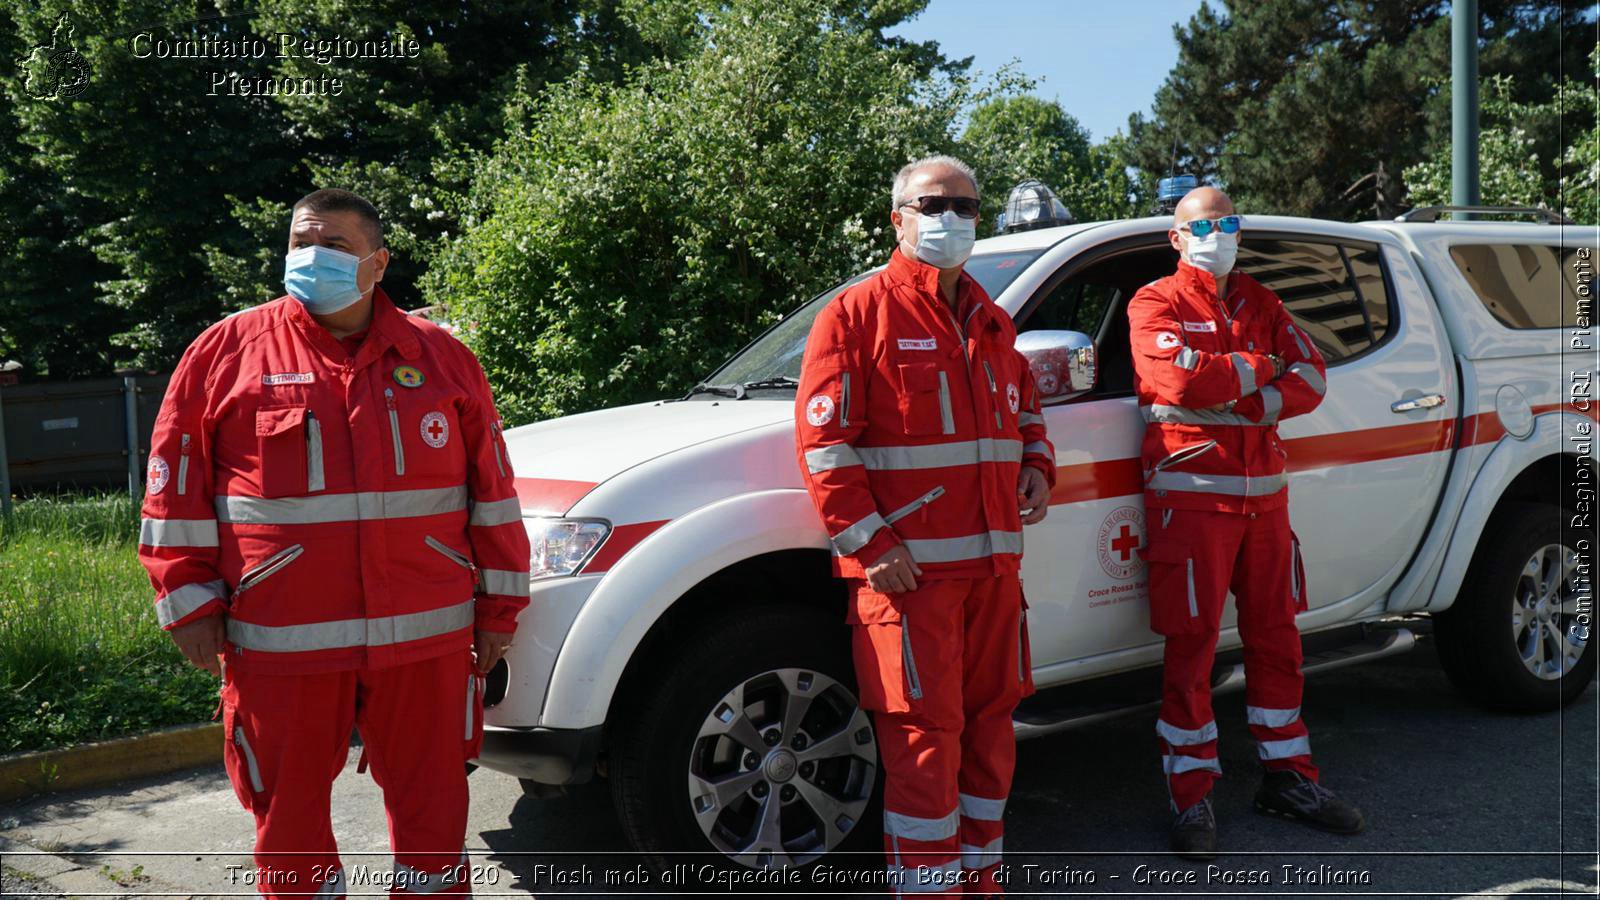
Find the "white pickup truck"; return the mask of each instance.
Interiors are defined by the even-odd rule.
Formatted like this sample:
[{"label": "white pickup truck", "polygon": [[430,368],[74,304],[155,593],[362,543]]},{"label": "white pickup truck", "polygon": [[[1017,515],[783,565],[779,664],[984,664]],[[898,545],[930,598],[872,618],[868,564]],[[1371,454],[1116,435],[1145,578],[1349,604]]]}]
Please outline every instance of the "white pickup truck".
[{"label": "white pickup truck", "polygon": [[[683,397],[572,416],[506,432],[533,551],[532,601],[509,656],[491,676],[482,766],[516,775],[534,793],[604,775],[628,837],[642,851],[719,851],[726,866],[811,865],[835,848],[876,848],[878,766],[870,717],[858,708],[843,617],[844,585],[830,577],[829,544],[797,471],[793,426],[794,390],[808,328],[835,288],[795,310]],[[1302,540],[1311,607],[1300,615],[1308,672],[1409,649],[1429,618],[1443,665],[1458,686],[1482,702],[1514,709],[1551,709],[1577,696],[1595,676],[1592,611],[1595,338],[1590,327],[1597,228],[1483,220],[1442,221],[1425,209],[1393,221],[1352,224],[1297,218],[1248,216],[1237,266],[1276,292],[1328,362],[1326,402],[1281,427],[1291,472],[1292,519]],[[1031,658],[1038,691],[1015,714],[1016,736],[1028,738],[1157,702],[1161,640],[1148,628],[1139,447],[1143,426],[1133,393],[1125,304],[1140,286],[1175,270],[1165,217],[1030,230],[979,241],[967,268],[1013,318],[1042,388],[1054,385],[1045,412],[1059,470],[1049,518],[1025,531]],[[1244,683],[1231,608],[1225,615],[1215,677],[1218,692]]]}]

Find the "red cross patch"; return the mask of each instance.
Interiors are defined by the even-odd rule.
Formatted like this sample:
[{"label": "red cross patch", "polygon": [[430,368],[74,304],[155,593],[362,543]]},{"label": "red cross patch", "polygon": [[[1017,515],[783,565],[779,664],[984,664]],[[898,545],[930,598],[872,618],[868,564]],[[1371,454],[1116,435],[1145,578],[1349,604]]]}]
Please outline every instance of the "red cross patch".
[{"label": "red cross patch", "polygon": [[833,417],[835,405],[831,397],[824,394],[818,394],[808,400],[805,408],[807,421],[814,427],[819,427],[828,423]]},{"label": "red cross patch", "polygon": [[424,415],[421,421],[421,434],[424,441],[430,446],[436,448],[444,448],[449,438],[449,427],[447,418],[440,412],[434,411]]}]

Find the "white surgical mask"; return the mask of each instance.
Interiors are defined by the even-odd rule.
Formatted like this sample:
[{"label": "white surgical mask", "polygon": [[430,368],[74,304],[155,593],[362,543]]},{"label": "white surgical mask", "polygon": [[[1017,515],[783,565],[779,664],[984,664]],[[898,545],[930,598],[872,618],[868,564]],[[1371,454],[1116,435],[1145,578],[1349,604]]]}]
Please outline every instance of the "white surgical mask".
[{"label": "white surgical mask", "polygon": [[953,211],[948,210],[938,216],[919,215],[916,255],[921,261],[938,268],[945,269],[961,266],[969,257],[975,241],[975,219],[962,218]]},{"label": "white surgical mask", "polygon": [[1207,271],[1219,278],[1227,275],[1235,264],[1238,247],[1238,233],[1226,234],[1219,229],[1214,229],[1204,237],[1187,236],[1187,255],[1190,264]]}]

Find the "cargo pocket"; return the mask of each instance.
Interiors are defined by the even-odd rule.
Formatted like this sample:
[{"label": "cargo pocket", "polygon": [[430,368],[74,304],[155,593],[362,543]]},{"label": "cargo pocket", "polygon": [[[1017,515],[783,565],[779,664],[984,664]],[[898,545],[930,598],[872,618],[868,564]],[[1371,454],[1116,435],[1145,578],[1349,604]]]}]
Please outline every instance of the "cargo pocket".
[{"label": "cargo pocket", "polygon": [[259,409],[256,413],[256,432],[260,462],[262,496],[267,497],[301,496],[308,492],[308,444],[304,429],[304,422],[307,410],[303,407]]},{"label": "cargo pocket", "polygon": [[222,721],[225,740],[224,751],[225,768],[238,800],[245,809],[255,813],[265,789],[257,756],[238,714],[234,702],[224,699]]},{"label": "cargo pocket", "polygon": [[895,713],[910,712],[912,700],[921,697],[920,676],[915,667],[915,655],[907,623],[889,595],[860,590],[851,597],[845,618],[852,631],[852,652],[862,708],[870,710]]},{"label": "cargo pocket", "polygon": [[948,376],[936,363],[911,363],[896,365],[901,388],[898,403],[904,433],[908,435],[954,434],[954,424]]},{"label": "cargo pocket", "polygon": [[1024,593],[1019,591],[1021,609],[1019,621],[1018,656],[1018,676],[1021,687],[1020,697],[1027,697],[1036,692],[1032,674],[1031,645],[1028,627],[1028,605]]},{"label": "cargo pocket", "polygon": [[1305,569],[1297,535],[1291,529],[1290,536],[1291,553],[1292,557],[1290,569],[1291,587],[1291,595],[1296,613],[1308,610],[1308,602]]},{"label": "cargo pocket", "polygon": [[1199,610],[1194,559],[1187,543],[1169,538],[1149,543],[1141,553],[1147,563],[1150,628],[1160,635],[1188,634],[1203,631],[1206,627]]}]

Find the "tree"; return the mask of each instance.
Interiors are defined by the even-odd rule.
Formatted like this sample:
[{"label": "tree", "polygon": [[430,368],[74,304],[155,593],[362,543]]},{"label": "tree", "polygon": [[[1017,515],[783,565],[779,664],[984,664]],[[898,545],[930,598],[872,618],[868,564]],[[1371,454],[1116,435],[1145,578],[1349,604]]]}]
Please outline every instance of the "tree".
[{"label": "tree", "polygon": [[620,86],[575,79],[518,102],[530,113],[481,165],[463,234],[437,259],[424,284],[428,300],[444,304],[484,363],[508,420],[523,421],[679,393],[794,304],[880,262],[892,243],[888,223],[890,178],[901,164],[921,154],[954,149],[953,124],[962,110],[987,97],[961,75],[933,75],[927,59],[882,37],[885,21],[824,0],[769,5],[753,0],[730,0],[680,26],[694,52],[641,65]]},{"label": "tree", "polygon": [[[1438,78],[1449,71],[1450,5],[1442,0],[1391,0],[1380,4],[1345,0],[1224,0],[1221,13],[1205,4],[1187,24],[1175,27],[1180,59],[1156,95],[1153,118],[1131,117],[1128,159],[1152,181],[1174,170],[1188,171],[1226,187],[1244,210],[1341,218],[1391,217],[1409,205],[1400,178],[1405,168],[1424,159],[1437,136],[1449,134],[1449,99]],[[1553,94],[1558,64],[1576,72],[1594,39],[1582,8],[1555,0],[1481,0],[1480,10],[1480,64],[1484,75],[1515,75],[1519,102],[1543,101]],[[1560,154],[1551,137],[1543,139],[1541,160]]]}]

